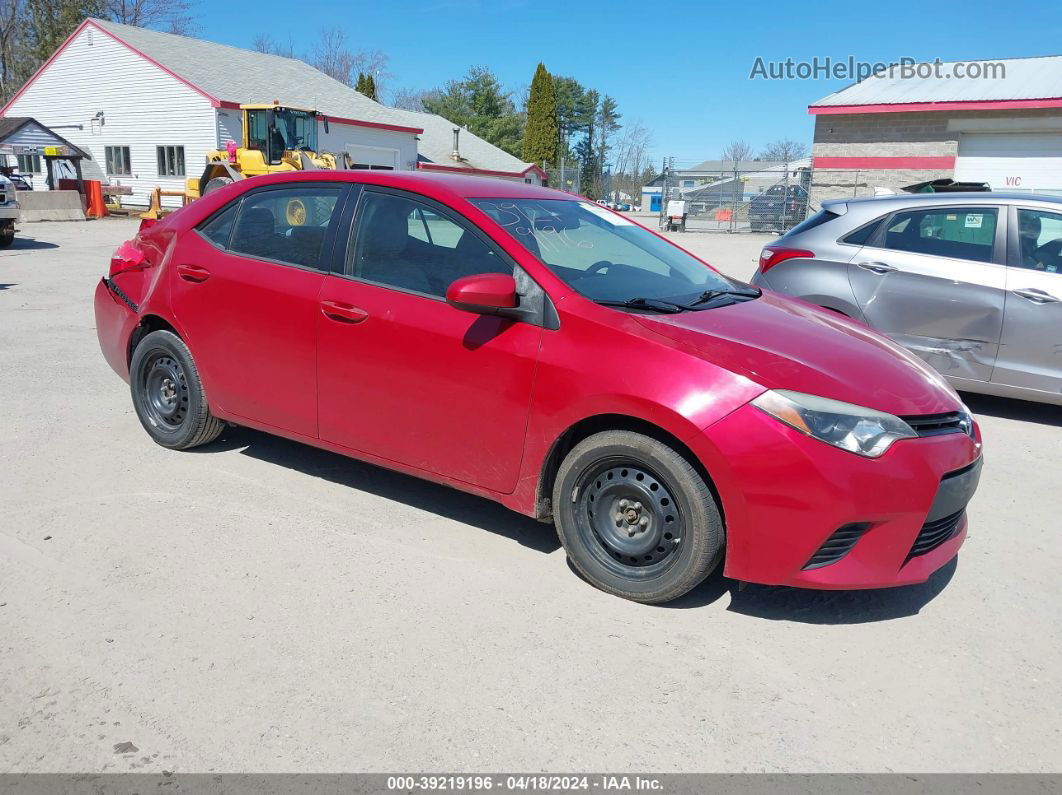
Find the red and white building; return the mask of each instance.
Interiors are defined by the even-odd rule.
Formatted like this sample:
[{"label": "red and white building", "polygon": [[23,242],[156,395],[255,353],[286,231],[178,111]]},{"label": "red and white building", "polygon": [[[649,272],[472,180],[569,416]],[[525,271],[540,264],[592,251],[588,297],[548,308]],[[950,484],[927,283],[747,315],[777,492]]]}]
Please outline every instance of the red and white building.
[{"label": "red and white building", "polygon": [[349,153],[355,162],[377,168],[404,170],[430,168],[440,152],[446,151],[443,167],[525,181],[528,173],[541,182],[536,170],[464,131],[462,141],[471,158],[465,161],[451,157],[453,124],[440,117],[398,110],[379,104],[299,60],[256,52],[196,39],[95,19],[86,19],[0,111],[0,117],[31,117],[54,129],[93,158],[84,162],[84,177],[132,187],[131,204],[146,204],[153,187],[182,190],[186,177],[199,175],[207,153],[241,139],[241,104],[273,102],[318,110],[328,117],[328,131],[322,122],[318,131],[320,150]]},{"label": "red and white building", "polygon": [[1062,55],[986,62],[944,63],[931,77],[873,76],[817,101],[808,108],[815,118],[811,196],[813,206],[825,198],[873,194],[875,188],[897,189],[910,184],[940,178],[989,183],[996,190],[1062,194]]}]

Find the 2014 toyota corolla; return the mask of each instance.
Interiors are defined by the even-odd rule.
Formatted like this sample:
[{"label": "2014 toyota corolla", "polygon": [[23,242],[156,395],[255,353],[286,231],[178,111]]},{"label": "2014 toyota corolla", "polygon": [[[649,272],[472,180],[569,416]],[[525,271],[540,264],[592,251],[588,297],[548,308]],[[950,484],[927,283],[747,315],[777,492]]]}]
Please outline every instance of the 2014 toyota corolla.
[{"label": "2014 toyota corolla", "polygon": [[738,580],[819,588],[865,588],[921,582],[955,555],[966,534],[965,509],[980,476],[981,444],[978,428],[953,390],[921,361],[871,330],[831,313],[732,280],[626,217],[566,193],[498,180],[402,172],[297,172],[254,178],[225,187],[149,227],[118,249],[94,296],[98,333],[105,359],[131,386],[133,404],[145,429],[158,444],[182,450],[212,441],[227,422],[262,430],[473,492],[555,525],[571,561],[591,583],[614,594],[651,604],[674,599],[700,583],[725,555],[725,574]]}]

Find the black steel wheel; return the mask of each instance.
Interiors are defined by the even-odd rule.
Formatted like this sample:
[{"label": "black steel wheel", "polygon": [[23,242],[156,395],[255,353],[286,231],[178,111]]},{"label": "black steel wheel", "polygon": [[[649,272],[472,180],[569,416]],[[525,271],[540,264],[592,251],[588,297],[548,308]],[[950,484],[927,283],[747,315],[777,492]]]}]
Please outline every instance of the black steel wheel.
[{"label": "black steel wheel", "polygon": [[163,351],[159,350],[152,353],[144,362],[142,373],[148,420],[154,426],[173,433],[180,429],[188,413],[189,393],[186,376],[182,367],[174,358]]},{"label": "black steel wheel", "polygon": [[700,583],[717,565],[724,548],[723,524],[717,505],[703,478],[685,457],[659,440],[628,431],[606,431],[590,437],[577,444],[562,462],[554,485],[553,510],[558,533],[575,568],[591,583],[608,592],[646,603],[661,603],[679,597]]},{"label": "black steel wheel", "polygon": [[130,362],[130,386],[135,410],[144,428],[159,445],[174,449],[186,449],[213,441],[223,430],[224,425],[210,414],[197,369],[189,351],[181,339],[170,331],[160,330],[148,334],[138,343]]},{"label": "black steel wheel", "polygon": [[681,512],[664,480],[639,461],[626,458],[605,459],[597,465],[584,471],[577,481],[578,496],[575,517],[582,542],[603,565],[624,577],[644,579],[654,576],[676,561],[682,540],[684,522]]}]

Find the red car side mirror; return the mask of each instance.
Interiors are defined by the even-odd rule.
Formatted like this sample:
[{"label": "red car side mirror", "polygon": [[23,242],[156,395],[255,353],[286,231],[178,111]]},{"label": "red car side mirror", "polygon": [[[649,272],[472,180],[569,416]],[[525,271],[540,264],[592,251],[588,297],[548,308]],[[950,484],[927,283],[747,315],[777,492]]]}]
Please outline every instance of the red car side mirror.
[{"label": "red car side mirror", "polygon": [[495,310],[513,308],[517,306],[516,284],[512,274],[486,273],[463,277],[452,282],[446,292],[446,299],[449,304],[460,310],[479,313],[491,313]]}]

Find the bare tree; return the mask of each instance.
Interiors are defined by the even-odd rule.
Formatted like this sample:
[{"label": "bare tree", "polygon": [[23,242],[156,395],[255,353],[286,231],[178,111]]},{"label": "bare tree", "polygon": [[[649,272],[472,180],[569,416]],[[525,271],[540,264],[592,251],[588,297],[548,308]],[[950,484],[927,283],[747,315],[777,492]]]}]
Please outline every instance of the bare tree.
[{"label": "bare tree", "polygon": [[159,29],[172,33],[184,35],[194,31],[198,27],[192,15],[193,3],[186,0],[104,0],[103,5],[104,14],[109,19],[124,24]]},{"label": "bare tree", "polygon": [[388,103],[391,107],[406,110],[420,112],[425,112],[424,100],[433,98],[438,96],[439,91],[417,90],[405,88],[401,88],[391,91]]},{"label": "bare tree", "polygon": [[613,146],[614,164],[614,172],[612,182],[614,192],[626,194],[629,201],[636,201],[644,184],[643,175],[650,166],[650,148],[652,144],[652,134],[642,121],[636,120],[627,125]]},{"label": "bare tree", "polygon": [[377,94],[382,99],[385,95],[387,84],[393,76],[388,69],[389,56],[380,50],[353,51],[352,68],[356,78],[358,72],[374,78]]},{"label": "bare tree", "polygon": [[371,75],[376,85],[378,96],[382,96],[382,90],[386,81],[391,75],[387,70],[388,56],[380,50],[364,51],[352,51],[346,47],[346,33],[338,28],[324,28],[317,41],[303,60],[329,76],[349,86],[354,86],[359,74]]},{"label": "bare tree", "polygon": [[352,87],[357,76],[354,70],[354,54],[345,46],[346,40],[346,34],[338,28],[327,28],[322,30],[320,36],[311,48],[305,60],[312,66],[336,80]]},{"label": "bare tree", "polygon": [[760,158],[767,161],[790,162],[806,157],[808,153],[808,147],[805,143],[786,138],[775,141],[767,145],[760,153]]},{"label": "bare tree", "polygon": [[751,160],[753,156],[753,148],[747,141],[738,139],[730,142],[723,150],[721,154],[721,159],[725,161],[732,161],[737,162]]},{"label": "bare tree", "polygon": [[286,44],[282,44],[266,34],[260,34],[254,38],[252,45],[253,49],[259,52],[269,54],[290,58],[297,58],[293,41],[290,35]]}]

